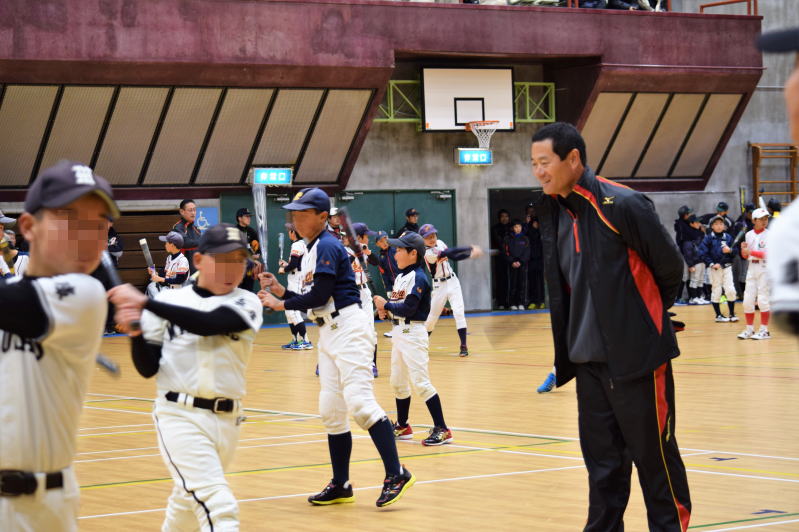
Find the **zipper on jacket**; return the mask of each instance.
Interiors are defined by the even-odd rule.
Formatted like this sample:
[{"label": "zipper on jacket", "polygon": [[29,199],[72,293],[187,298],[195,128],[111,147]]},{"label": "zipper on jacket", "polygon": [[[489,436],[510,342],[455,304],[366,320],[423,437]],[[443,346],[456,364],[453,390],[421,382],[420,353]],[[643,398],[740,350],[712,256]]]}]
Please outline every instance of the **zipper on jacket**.
[{"label": "zipper on jacket", "polygon": [[580,253],[580,249],[579,236],[577,222],[577,216],[568,209],[565,211],[572,217],[573,221],[573,232],[575,243],[575,249],[576,253]]}]

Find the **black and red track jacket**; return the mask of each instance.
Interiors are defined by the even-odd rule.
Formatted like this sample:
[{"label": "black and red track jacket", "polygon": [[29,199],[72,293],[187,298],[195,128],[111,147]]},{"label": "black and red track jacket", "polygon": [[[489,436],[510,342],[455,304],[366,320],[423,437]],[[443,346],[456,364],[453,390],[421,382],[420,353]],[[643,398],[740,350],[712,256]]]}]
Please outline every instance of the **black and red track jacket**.
[{"label": "black and red track jacket", "polygon": [[[567,199],[575,209],[574,227],[577,247],[576,260],[584,261],[582,270],[588,273],[578,282],[587,283],[606,349],[610,374],[613,380],[623,381],[646,375],[680,353],[667,310],[675,302],[683,273],[683,259],[674,242],[660,222],[653,205],[648,197],[625,186],[596,175],[587,167]],[[554,339],[557,386],[562,386],[575,376],[575,364],[569,360],[567,332],[570,312],[579,312],[580,308],[569,308],[569,294],[571,290],[561,272],[558,256],[557,240],[560,204],[556,198],[544,195],[536,206],[540,223],[544,254],[545,274],[549,290],[552,330]]]}]

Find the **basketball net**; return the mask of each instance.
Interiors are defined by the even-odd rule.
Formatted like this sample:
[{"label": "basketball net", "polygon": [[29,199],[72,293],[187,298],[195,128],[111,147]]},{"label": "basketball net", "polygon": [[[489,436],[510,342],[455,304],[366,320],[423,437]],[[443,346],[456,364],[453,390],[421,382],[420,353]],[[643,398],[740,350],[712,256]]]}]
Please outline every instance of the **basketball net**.
[{"label": "basketball net", "polygon": [[479,143],[479,148],[488,149],[490,146],[490,141],[492,136],[497,130],[499,125],[499,121],[474,121],[466,123],[465,127],[467,131],[471,131],[477,138]]}]

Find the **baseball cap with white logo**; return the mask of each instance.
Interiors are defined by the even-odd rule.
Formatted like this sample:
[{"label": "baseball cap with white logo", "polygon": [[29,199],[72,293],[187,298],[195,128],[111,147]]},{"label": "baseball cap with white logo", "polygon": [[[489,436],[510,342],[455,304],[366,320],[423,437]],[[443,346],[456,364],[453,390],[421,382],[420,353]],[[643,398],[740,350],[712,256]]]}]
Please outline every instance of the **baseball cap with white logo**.
[{"label": "baseball cap with white logo", "polygon": [[91,168],[75,161],[61,160],[55,165],[42,171],[27,191],[24,208],[26,212],[33,214],[44,208],[58,208],[63,207],[88,194],[95,194],[106,203],[109,210],[109,218],[114,219],[119,218],[120,212],[113,198],[113,193],[110,184],[103,178],[94,174]]},{"label": "baseball cap with white logo", "polygon": [[210,253],[227,253],[239,249],[243,249],[249,251],[244,233],[235,226],[227,223],[221,223],[208,228],[202,235],[199,242],[198,251],[203,254]]}]

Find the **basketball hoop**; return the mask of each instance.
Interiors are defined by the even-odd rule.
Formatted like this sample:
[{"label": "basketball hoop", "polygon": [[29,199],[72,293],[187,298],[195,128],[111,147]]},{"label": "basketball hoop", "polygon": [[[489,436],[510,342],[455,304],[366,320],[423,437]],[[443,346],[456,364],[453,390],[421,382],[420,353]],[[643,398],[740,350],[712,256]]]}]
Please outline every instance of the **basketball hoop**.
[{"label": "basketball hoop", "polygon": [[493,120],[491,121],[475,121],[467,122],[465,126],[466,131],[470,131],[477,137],[479,144],[479,148],[488,149],[490,145],[490,141],[492,136],[498,128],[499,124],[499,121]]}]

